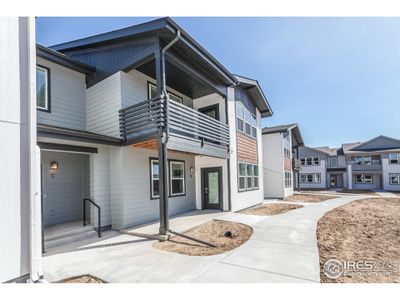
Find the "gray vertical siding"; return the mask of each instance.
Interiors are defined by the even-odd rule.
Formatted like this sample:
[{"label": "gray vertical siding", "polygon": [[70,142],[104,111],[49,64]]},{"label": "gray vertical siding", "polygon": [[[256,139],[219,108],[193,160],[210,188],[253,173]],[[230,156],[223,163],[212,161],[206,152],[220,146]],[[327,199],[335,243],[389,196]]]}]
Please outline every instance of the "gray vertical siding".
[{"label": "gray vertical siding", "polygon": [[50,69],[50,90],[51,112],[37,111],[37,121],[40,123],[69,128],[81,130],[85,130],[86,125],[85,122],[86,115],[85,92],[86,87],[85,82],[85,75],[48,61],[37,57],[37,64],[44,66]]},{"label": "gray vertical siding", "polygon": [[[43,210],[45,226],[82,219],[82,200],[87,194],[89,186],[89,181],[87,176],[89,167],[89,155],[85,154],[78,154],[42,151],[42,169],[44,201]],[[58,162],[58,171],[50,171],[49,167],[52,160]]]}]

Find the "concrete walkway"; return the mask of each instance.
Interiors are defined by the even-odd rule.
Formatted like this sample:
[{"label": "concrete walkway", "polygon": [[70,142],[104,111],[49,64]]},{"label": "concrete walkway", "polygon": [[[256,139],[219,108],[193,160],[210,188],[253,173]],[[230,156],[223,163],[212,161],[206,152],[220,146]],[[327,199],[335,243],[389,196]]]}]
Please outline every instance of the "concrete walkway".
[{"label": "concrete walkway", "polygon": [[318,220],[329,210],[355,200],[369,197],[365,195],[351,195],[308,205],[303,208],[294,210],[283,214],[269,217],[255,216],[233,213],[221,213],[215,216],[216,219],[235,221],[250,225],[254,228],[254,233],[248,242],[232,251],[219,255],[204,257],[194,257],[161,251],[151,246],[155,241],[149,239],[116,233],[97,241],[73,250],[44,257],[44,269],[47,281],[56,281],[75,276],[86,274],[91,274],[109,282],[288,282],[319,282],[319,259],[316,236],[316,228]]}]

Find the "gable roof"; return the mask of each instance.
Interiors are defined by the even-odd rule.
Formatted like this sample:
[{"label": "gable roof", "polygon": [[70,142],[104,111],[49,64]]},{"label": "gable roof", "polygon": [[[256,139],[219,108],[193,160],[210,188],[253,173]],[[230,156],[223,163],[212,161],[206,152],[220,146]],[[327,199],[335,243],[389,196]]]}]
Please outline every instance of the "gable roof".
[{"label": "gable roof", "polygon": [[372,152],[376,151],[395,150],[400,150],[400,140],[389,137],[382,135],[380,135],[368,141],[361,143],[355,143],[343,144],[343,146],[345,153],[358,152]]},{"label": "gable roof", "polygon": [[263,135],[276,133],[283,132],[290,130],[292,134],[292,137],[295,141],[295,145],[300,147],[304,147],[304,143],[300,130],[299,125],[296,123],[292,123],[294,124],[281,125],[270,127],[266,127],[262,129],[262,133]]},{"label": "gable roof", "polygon": [[[107,45],[119,43],[125,43],[131,40],[141,38],[158,37],[167,43],[175,39],[178,31],[180,32],[180,38],[173,46],[178,52],[188,54],[191,59],[197,63],[201,63],[203,69],[213,73],[217,77],[226,85],[231,85],[237,82],[235,77],[215,58],[182,28],[169,17],[164,17],[148,22],[104,33],[80,39],[51,46],[50,48],[74,57],[79,52],[95,49]],[[140,51],[148,50],[150,54],[155,52],[148,45],[146,49],[142,43]],[[126,57],[122,57],[120,63],[130,61]],[[136,54],[128,53],[131,56],[138,55],[138,51],[134,51]],[[127,64],[120,67],[124,69],[129,67]],[[78,59],[82,59],[82,57],[75,57]],[[119,53],[114,58],[118,58]],[[139,59],[145,59],[143,56]]]},{"label": "gable roof", "polygon": [[258,81],[257,80],[242,76],[236,75],[234,75],[237,80],[239,85],[243,86],[244,88],[249,94],[252,98],[256,106],[260,112],[262,117],[267,117],[272,116],[273,112],[271,107]]}]

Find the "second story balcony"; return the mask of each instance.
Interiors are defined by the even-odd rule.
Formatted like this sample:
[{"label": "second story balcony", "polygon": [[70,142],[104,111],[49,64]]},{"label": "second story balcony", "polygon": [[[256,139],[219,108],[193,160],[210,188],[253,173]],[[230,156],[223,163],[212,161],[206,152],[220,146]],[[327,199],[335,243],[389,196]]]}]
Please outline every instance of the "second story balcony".
[{"label": "second story balcony", "polygon": [[[229,142],[230,138],[228,125],[223,123],[187,106],[172,100],[156,97],[125,108],[120,110],[119,114],[120,122],[120,133],[126,144],[131,146],[152,149],[157,149],[157,142],[162,138],[166,138],[168,142],[168,149],[172,150],[185,152],[222,158],[227,158],[229,153]],[[162,137],[162,129],[165,128],[166,135]]]}]

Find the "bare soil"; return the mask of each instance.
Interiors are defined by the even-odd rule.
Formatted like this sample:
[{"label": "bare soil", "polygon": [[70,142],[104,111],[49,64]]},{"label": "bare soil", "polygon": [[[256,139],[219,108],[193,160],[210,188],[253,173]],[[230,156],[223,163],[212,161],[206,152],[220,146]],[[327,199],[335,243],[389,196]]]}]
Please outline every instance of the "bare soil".
[{"label": "bare soil", "polygon": [[[320,257],[320,268],[321,282],[326,283],[334,283],[338,282],[343,283],[357,282],[380,283],[391,283],[400,282],[400,208],[400,199],[396,198],[371,198],[362,200],[355,201],[337,208],[327,213],[324,217],[319,220],[317,231],[318,245]],[[324,274],[324,263],[330,259],[336,259],[340,261],[373,261],[373,268],[368,270],[373,272],[368,273],[364,270],[358,269],[359,273],[349,273],[349,269],[345,269],[345,271],[338,279],[331,279]],[[365,267],[362,262],[361,268]]]},{"label": "bare soil", "polygon": [[106,282],[96,277],[89,275],[85,275],[81,276],[72,278],[62,281],[62,283],[104,283]]},{"label": "bare soil", "polygon": [[339,190],[338,193],[351,194],[359,194],[374,195],[378,195],[377,193],[372,190],[365,189],[367,190],[359,189],[341,189],[343,190]]},{"label": "bare soil", "polygon": [[309,203],[315,203],[320,202],[331,199],[338,198],[335,196],[320,195],[308,194],[294,194],[294,195],[287,197],[282,200],[287,201],[291,201],[296,202],[294,201]]},{"label": "bare soil", "polygon": [[[178,236],[174,236],[167,241],[153,243],[153,247],[161,250],[192,256],[207,256],[219,254],[229,251],[245,243],[251,236],[254,230],[249,226],[239,223],[225,221],[213,220],[199,226],[184,233],[184,234],[210,243],[216,245],[216,247],[212,247]],[[232,237],[224,237],[224,233],[231,230]]]},{"label": "bare soil", "polygon": [[303,205],[294,204],[290,204],[282,203],[284,204],[277,203],[273,203],[275,204],[265,204],[261,206],[245,209],[241,211],[237,212],[239,213],[253,215],[268,216],[280,214],[287,212],[291,210],[299,208],[304,207]]}]

